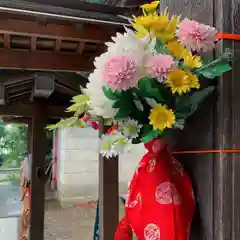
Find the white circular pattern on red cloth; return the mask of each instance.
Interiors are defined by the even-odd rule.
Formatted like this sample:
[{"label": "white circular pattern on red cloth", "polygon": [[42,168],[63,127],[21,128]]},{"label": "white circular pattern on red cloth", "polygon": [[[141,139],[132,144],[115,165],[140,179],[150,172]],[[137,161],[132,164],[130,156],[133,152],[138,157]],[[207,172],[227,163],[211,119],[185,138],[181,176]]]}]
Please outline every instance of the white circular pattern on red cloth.
[{"label": "white circular pattern on red cloth", "polygon": [[157,186],[155,194],[156,200],[158,203],[163,204],[172,204],[178,205],[181,203],[181,199],[175,186],[170,182],[166,181],[164,182],[163,182]]},{"label": "white circular pattern on red cloth", "polygon": [[144,229],[144,239],[147,240],[160,240],[160,229],[156,224],[150,223],[152,224],[148,224]]}]

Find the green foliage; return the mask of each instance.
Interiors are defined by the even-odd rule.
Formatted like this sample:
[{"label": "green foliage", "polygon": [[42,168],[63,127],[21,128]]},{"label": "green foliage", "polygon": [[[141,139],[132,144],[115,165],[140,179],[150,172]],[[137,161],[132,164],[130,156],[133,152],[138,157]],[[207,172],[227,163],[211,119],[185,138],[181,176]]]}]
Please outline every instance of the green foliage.
[{"label": "green foliage", "polygon": [[86,112],[87,112],[88,108],[89,100],[90,100],[89,96],[88,96],[84,94],[80,94],[78,95],[73,97],[71,101],[72,103],[72,105],[67,108],[65,112],[69,112],[73,113],[74,116],[66,119],[61,119],[58,123],[51,125],[49,125],[45,128],[48,130],[52,130],[56,129],[60,127],[70,127],[79,126],[79,127],[84,125],[83,121],[79,119],[80,115],[81,115]]},{"label": "green foliage", "polygon": [[[12,124],[6,125],[1,119],[0,121],[0,167],[7,168],[11,168],[20,167],[20,164],[23,159],[28,155],[28,130],[27,126],[18,124]],[[48,144],[47,152],[46,157],[46,164],[52,160],[53,137],[53,132],[47,132]]]},{"label": "green foliage", "polygon": [[163,100],[160,89],[159,88],[159,83],[158,85],[157,81],[150,77],[143,78],[145,79],[140,80],[138,85],[140,92],[139,90],[139,94],[143,97],[145,97],[154,98],[156,100],[161,101]]},{"label": "green foliage", "polygon": [[[3,167],[20,167],[20,163],[24,158],[27,154],[28,136],[27,131],[27,127],[23,125],[16,125],[18,124],[10,125],[6,126],[3,121],[0,121],[0,129],[4,127],[4,130],[1,135],[0,138],[1,139],[0,144],[1,151],[0,154],[4,159]],[[13,165],[13,161],[16,161],[16,165],[15,162]]]},{"label": "green foliage", "polygon": [[158,53],[171,55],[171,54],[167,47],[159,40],[157,40],[156,45],[156,47],[155,48]]},{"label": "green foliage", "polygon": [[214,87],[213,86],[209,86],[209,87],[203,89],[196,92],[191,95],[185,95],[178,98],[177,97],[176,106],[176,118],[179,119],[185,120],[185,119],[193,114],[196,110],[199,104],[203,102],[206,97],[214,91]]},{"label": "green foliage", "polygon": [[154,129],[153,130],[151,125],[144,125],[142,136],[142,142],[145,143],[149,142],[154,139],[159,137],[162,136],[162,132],[158,130]]},{"label": "green foliage", "polygon": [[198,70],[198,73],[202,75],[207,78],[213,79],[213,78],[222,76],[223,74],[224,73],[230,71],[232,68],[228,62],[219,62],[216,64],[211,64],[208,66],[206,66]]},{"label": "green foliage", "polygon": [[132,93],[129,89],[128,91],[125,91],[121,92],[121,95],[118,100],[114,102],[112,107],[118,109],[118,111],[115,117],[116,120],[119,120],[124,119],[131,115],[132,114],[135,107],[133,100],[134,98]]},{"label": "green foliage", "polygon": [[121,97],[121,93],[119,92],[114,92],[111,88],[103,87],[103,91],[105,96],[109,99],[115,101],[117,100]]}]

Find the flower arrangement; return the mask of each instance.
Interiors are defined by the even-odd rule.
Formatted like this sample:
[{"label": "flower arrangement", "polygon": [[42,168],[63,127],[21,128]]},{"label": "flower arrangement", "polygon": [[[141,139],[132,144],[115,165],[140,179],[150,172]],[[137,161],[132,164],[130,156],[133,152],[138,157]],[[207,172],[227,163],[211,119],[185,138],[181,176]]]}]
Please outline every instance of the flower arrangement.
[{"label": "flower arrangement", "polygon": [[[229,62],[231,58],[231,53],[227,51],[215,60],[205,61],[201,55],[206,52],[212,51],[215,46],[217,29],[186,18],[181,20],[177,15],[170,16],[167,8],[163,13],[158,12],[159,1],[155,1],[141,6],[143,14],[130,20],[133,30],[126,28],[124,33],[117,33],[111,42],[107,42],[107,51],[95,59],[94,63],[95,69],[89,76],[89,81],[81,95],[76,96],[72,99],[73,104],[66,111],[73,112],[74,116],[68,119],[62,120],[57,124],[48,128],[52,129],[61,126],[78,126],[82,127],[90,123],[96,130],[97,124],[90,121],[87,116],[98,117],[111,121],[114,127],[106,134],[102,136],[101,152],[104,156],[109,157],[116,155],[127,149],[130,143],[145,143],[168,134],[171,129],[183,129],[186,119],[194,113],[200,103],[215,89],[212,85],[202,89],[199,79],[201,76],[211,79],[218,77],[231,69]],[[86,113],[83,119],[79,117]]]}]

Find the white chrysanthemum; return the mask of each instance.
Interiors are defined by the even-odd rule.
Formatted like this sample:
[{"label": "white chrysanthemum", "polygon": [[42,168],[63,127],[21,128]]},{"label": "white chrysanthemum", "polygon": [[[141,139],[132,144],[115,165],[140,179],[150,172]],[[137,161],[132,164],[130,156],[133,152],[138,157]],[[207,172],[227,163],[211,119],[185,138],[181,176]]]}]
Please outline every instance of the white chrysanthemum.
[{"label": "white chrysanthemum", "polygon": [[113,101],[109,100],[104,94],[103,89],[104,83],[102,80],[101,73],[97,70],[99,69],[95,69],[95,70],[89,77],[89,82],[84,90],[86,94],[90,97],[89,112],[91,115],[96,116],[100,116],[104,118],[114,118],[115,114],[116,114],[117,110],[112,108]]},{"label": "white chrysanthemum", "polygon": [[114,143],[116,142],[116,138],[115,135],[103,135],[100,142],[100,152],[104,157],[109,158],[113,157],[118,155],[118,154],[114,147]]},{"label": "white chrysanthemum", "polygon": [[111,37],[113,42],[108,42],[104,43],[108,46],[108,52],[111,53],[121,52],[124,53],[131,53],[141,55],[144,57],[150,53],[155,46],[155,44],[153,47],[153,43],[149,44],[149,38],[140,39],[136,37],[136,36],[135,32],[130,29],[126,28],[125,27],[125,31],[122,35],[122,33],[117,33],[115,37]]},{"label": "white chrysanthemum", "polygon": [[131,139],[128,139],[122,136],[118,139],[118,140],[114,145],[114,147],[115,151],[119,153],[120,154],[128,152],[130,149],[131,143]]},{"label": "white chrysanthemum", "polygon": [[101,139],[100,146],[100,153],[107,158],[110,158],[118,155],[118,154],[126,152],[129,148],[131,141],[122,136],[121,134],[117,133],[118,134],[103,135]]},{"label": "white chrysanthemum", "polygon": [[132,119],[127,119],[129,120],[124,121],[120,124],[120,128],[123,134],[126,138],[133,139],[138,137],[140,130],[142,126],[143,125],[139,125],[137,121]]}]

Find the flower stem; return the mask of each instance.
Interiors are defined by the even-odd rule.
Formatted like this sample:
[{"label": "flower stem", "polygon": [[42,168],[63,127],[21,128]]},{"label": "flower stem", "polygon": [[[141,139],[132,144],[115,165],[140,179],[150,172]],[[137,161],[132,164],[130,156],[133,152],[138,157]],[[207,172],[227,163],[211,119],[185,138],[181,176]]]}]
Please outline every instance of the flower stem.
[{"label": "flower stem", "polygon": [[217,64],[223,60],[223,58],[221,57],[217,59],[212,61],[200,68],[194,71],[194,74],[196,74],[201,71],[205,69],[206,68],[208,68]]}]

